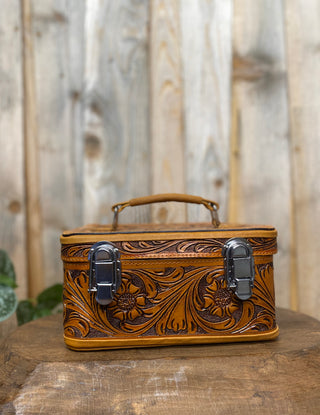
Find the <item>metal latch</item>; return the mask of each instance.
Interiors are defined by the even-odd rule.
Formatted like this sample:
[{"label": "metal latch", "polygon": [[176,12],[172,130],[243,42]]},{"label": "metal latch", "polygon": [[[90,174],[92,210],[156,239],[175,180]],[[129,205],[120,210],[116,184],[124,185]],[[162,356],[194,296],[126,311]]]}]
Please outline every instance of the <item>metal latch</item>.
[{"label": "metal latch", "polygon": [[120,255],[119,251],[115,246],[108,242],[99,242],[94,244],[90,250],[88,258],[90,263],[89,284],[89,292],[96,292],[96,301],[102,305],[106,305],[112,302],[113,298],[121,283],[121,268]]},{"label": "metal latch", "polygon": [[244,238],[232,238],[227,241],[222,249],[222,255],[224,256],[225,268],[225,275],[228,287],[233,290],[238,298],[245,301],[251,297],[255,274],[253,253],[251,245]]}]

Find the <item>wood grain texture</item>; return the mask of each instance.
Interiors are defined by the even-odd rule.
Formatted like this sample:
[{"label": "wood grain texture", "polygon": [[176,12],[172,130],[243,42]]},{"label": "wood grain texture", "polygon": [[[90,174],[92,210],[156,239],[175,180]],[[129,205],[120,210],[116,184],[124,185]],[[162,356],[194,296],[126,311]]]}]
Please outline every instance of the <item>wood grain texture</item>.
[{"label": "wood grain texture", "polygon": [[0,409],[3,414],[20,413],[26,414],[43,413],[58,414],[119,413],[142,414],[200,414],[204,413],[231,414],[318,414],[320,402],[319,386],[320,378],[320,346],[319,342],[320,322],[309,317],[285,310],[278,310],[281,334],[277,341],[242,344],[156,348],[150,349],[133,349],[91,353],[73,352],[65,348],[63,342],[61,317],[54,316],[41,319],[19,328],[3,343],[0,358]]},{"label": "wood grain texture", "polygon": [[282,2],[277,1],[264,2],[252,0],[240,0],[235,2],[234,15],[234,47],[233,124],[231,147],[231,183],[229,199],[230,203],[229,210],[230,220],[245,223],[272,223],[278,229],[279,235],[278,254],[275,258],[276,297],[278,304],[288,307],[290,303],[291,265],[290,259],[291,223],[291,196],[289,142],[287,86]]},{"label": "wood grain texture", "polygon": [[23,108],[23,65],[22,42],[21,12],[20,1],[2,1],[1,7],[5,12],[0,13],[0,106],[0,195],[0,249],[6,250],[14,263],[19,287],[17,292],[20,297],[27,295],[26,241],[25,237],[26,215],[24,177],[24,167]]},{"label": "wood grain texture", "polygon": [[[199,1],[187,2],[181,1],[181,39],[183,70],[185,143],[185,153],[186,189],[187,193],[196,194],[216,200],[220,203],[222,219],[226,220],[226,215],[228,195],[228,186],[230,114],[231,65],[232,57],[232,44],[231,40],[232,26],[232,0],[214,1],[210,0],[205,2]],[[190,220],[196,221],[203,220],[209,220],[207,212],[200,208],[191,206],[188,210]]]},{"label": "wood grain texture", "polygon": [[[147,52],[149,4],[148,0],[91,1],[86,14],[86,36],[87,42],[85,76],[85,141],[84,176],[84,222],[112,222],[111,205],[138,196],[149,194],[151,190],[151,181],[149,163],[150,140],[149,135],[149,99],[148,56]],[[148,209],[135,208],[121,214],[120,221],[148,221]]]},{"label": "wood grain texture", "polygon": [[[175,192],[185,194],[184,148],[182,94],[180,32],[179,6],[180,2],[176,0],[157,0],[150,3],[151,9],[150,60],[151,123],[152,151],[152,194]],[[158,223],[169,222],[184,222],[186,218],[186,205],[178,204],[152,205],[152,221]]]},{"label": "wood grain texture", "polygon": [[[42,273],[43,285],[50,285],[57,281],[57,271],[60,267],[58,262],[59,238],[62,230],[74,225],[82,223],[81,182],[81,167],[82,159],[79,155],[81,146],[81,130],[82,118],[79,109],[81,105],[79,98],[81,94],[83,78],[83,54],[84,1],[45,0],[40,2],[32,1],[32,38],[34,54],[34,72],[29,75],[34,76],[35,84],[35,91],[34,102],[38,140],[35,144],[39,165],[38,171],[40,207],[40,212],[37,212],[41,219],[42,232],[41,243],[43,250],[43,262]],[[41,251],[31,253],[30,261],[34,261]],[[38,237],[31,232],[30,238]],[[38,290],[42,287],[38,284]],[[43,278],[43,269],[45,273]]]},{"label": "wood grain texture", "polygon": [[17,327],[18,326],[17,321],[16,315],[15,313],[5,320],[0,322],[0,342],[8,337],[8,335],[14,331]]},{"label": "wood grain texture", "polygon": [[[0,20],[0,107],[0,175],[0,247],[9,251],[17,270],[20,297],[34,296],[45,286],[62,280],[59,252],[59,235],[61,231],[91,222],[111,223],[110,205],[138,196],[167,191],[184,192],[201,195],[220,202],[222,220],[252,223],[271,223],[279,230],[279,252],[275,259],[276,300],[279,305],[299,309],[318,317],[317,253],[319,249],[319,138],[320,124],[318,110],[319,63],[317,57],[320,34],[318,1],[284,0],[209,0],[205,1],[161,0],[41,0],[4,0]],[[205,208],[176,204],[159,206],[128,209],[120,215],[120,222],[168,222],[184,220],[208,221],[210,217]]]},{"label": "wood grain texture", "polygon": [[24,143],[25,177],[26,209],[26,241],[28,280],[28,296],[34,297],[44,288],[43,269],[42,228],[42,221],[40,195],[39,164],[37,115],[34,64],[34,49],[32,31],[32,9],[30,0],[21,1],[22,9],[23,35],[23,70],[24,92]]},{"label": "wood grain texture", "polygon": [[297,0],[285,1],[286,9],[286,29],[290,111],[292,174],[292,180],[294,192],[294,220],[296,260],[297,269],[296,302],[298,309],[316,317],[320,318],[319,301],[320,291],[318,281],[318,268],[320,244],[319,230],[320,224],[320,188],[319,184],[320,166],[320,120],[319,116],[320,98],[318,91],[320,87],[320,64],[318,56],[319,52],[320,32],[319,18],[320,14],[320,4],[316,1],[308,1],[308,8],[304,2]]}]

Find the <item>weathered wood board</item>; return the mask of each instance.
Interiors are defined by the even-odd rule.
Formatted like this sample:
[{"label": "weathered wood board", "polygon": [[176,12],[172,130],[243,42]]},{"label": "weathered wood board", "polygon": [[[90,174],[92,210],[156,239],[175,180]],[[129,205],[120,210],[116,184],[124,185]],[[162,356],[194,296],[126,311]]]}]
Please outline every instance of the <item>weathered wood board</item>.
[{"label": "weathered wood board", "polygon": [[[84,158],[84,185],[83,202],[85,222],[112,222],[111,205],[151,191],[149,119],[148,44],[148,27],[149,1],[122,0],[115,2],[111,0],[103,1],[92,1],[87,9],[85,30],[87,42],[86,47],[85,80],[84,137],[85,141]],[[141,209],[129,210],[120,217],[120,221],[148,221],[148,211]]]},{"label": "weathered wood board", "polygon": [[25,233],[26,221],[25,186],[24,179],[24,123],[23,100],[24,96],[23,89],[23,58],[21,17],[21,9],[19,0],[6,0],[1,3],[1,8],[6,11],[0,13],[0,140],[0,220],[0,249],[6,249],[15,265],[18,286],[17,293],[22,298],[27,295],[27,272],[26,257],[27,253]]},{"label": "weathered wood board", "polygon": [[23,72],[24,94],[24,144],[25,178],[26,210],[26,239],[27,261],[28,283],[28,296],[33,297],[44,288],[45,282],[43,274],[42,222],[40,192],[39,169],[38,136],[36,98],[36,89],[34,61],[34,47],[32,29],[33,12],[30,0],[24,0],[21,4],[21,16],[23,31]]},{"label": "weathered wood board", "polygon": [[[150,65],[151,119],[151,133],[152,147],[151,151],[152,169],[152,193],[185,193],[184,144],[183,117],[183,84],[181,68],[181,47],[179,9],[180,2],[176,0],[157,0],[151,2]],[[176,204],[165,205],[164,204],[152,206],[152,221],[157,223],[174,222],[184,222],[186,218],[186,205]]]},{"label": "weathered wood board", "polygon": [[230,220],[245,223],[269,223],[275,225],[278,230],[278,254],[275,258],[276,297],[277,303],[287,307],[290,307],[290,284],[295,282],[291,280],[290,243],[292,235],[291,226],[291,214],[290,150],[289,134],[286,65],[284,27],[282,3],[276,0],[265,2],[250,0],[235,1],[233,34],[234,40],[234,57],[233,112],[231,166],[231,188],[229,196],[229,204]]},{"label": "weathered wood board", "polygon": [[45,318],[21,327],[4,343],[0,357],[0,408],[3,414],[19,413],[24,414],[46,413],[55,414],[115,414],[194,414],[213,413],[222,415],[227,413],[238,414],[318,414],[320,403],[320,352],[320,323],[307,316],[284,310],[279,310],[280,337],[277,341],[215,345],[116,350],[104,352],[74,352],[67,350],[63,343],[62,326],[59,316]]},{"label": "weathered wood board", "polygon": [[[186,188],[188,193],[201,195],[221,203],[221,218],[227,220],[227,208],[229,181],[229,145],[230,125],[232,57],[232,0],[222,1],[186,1],[180,2],[181,36],[184,93],[183,98],[183,114],[185,134],[185,160]],[[188,210],[190,221],[209,220],[208,213],[202,208],[191,206]]]},{"label": "weathered wood board", "polygon": [[[36,148],[38,157],[38,172],[41,227],[41,246],[43,253],[44,285],[48,286],[57,281],[57,275],[61,269],[56,262],[59,254],[59,236],[64,229],[82,223],[81,180],[81,172],[82,158],[79,157],[82,139],[81,125],[82,121],[82,115],[79,110],[83,79],[84,26],[84,1],[70,1],[46,0],[40,2],[32,0],[31,7],[32,12],[31,33],[33,45],[34,73],[27,74],[34,77],[35,87],[35,114],[37,122],[37,140],[34,144]],[[40,255],[36,251],[32,255]]]},{"label": "weathered wood board", "polygon": [[319,47],[320,41],[320,27],[319,23],[320,9],[320,4],[317,0],[309,1],[307,7],[305,2],[296,0],[286,2],[286,27],[287,49],[288,81],[290,105],[291,154],[292,162],[293,210],[294,214],[293,221],[294,236],[291,241],[294,250],[296,281],[295,298],[296,308],[304,312],[320,318],[319,301],[320,294],[319,281],[319,266],[320,238],[319,234],[320,222],[320,187],[319,183],[320,171],[320,75]]}]

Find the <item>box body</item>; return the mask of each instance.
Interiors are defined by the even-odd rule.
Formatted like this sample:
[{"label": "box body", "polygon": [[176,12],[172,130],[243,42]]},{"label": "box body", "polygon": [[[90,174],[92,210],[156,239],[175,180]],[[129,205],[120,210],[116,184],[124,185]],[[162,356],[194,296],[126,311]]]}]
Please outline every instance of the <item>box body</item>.
[{"label": "box body", "polygon": [[[110,226],[91,225],[65,232],[61,235],[62,257],[64,265],[64,338],[68,347],[77,350],[90,350],[183,344],[265,340],[277,337],[278,331],[275,316],[274,282],[273,275],[273,256],[277,249],[275,228],[268,226],[253,226],[222,224],[216,229],[210,224],[177,224],[171,225],[123,225],[113,232]],[[95,243],[103,241],[110,242],[119,250],[121,265],[121,283],[109,305],[102,305],[97,302],[95,292],[89,292],[89,253]],[[234,238],[240,238],[248,243],[252,249],[254,264],[254,279],[252,293],[248,299],[240,299],[228,285],[226,274],[226,260],[222,253],[226,242]]]}]

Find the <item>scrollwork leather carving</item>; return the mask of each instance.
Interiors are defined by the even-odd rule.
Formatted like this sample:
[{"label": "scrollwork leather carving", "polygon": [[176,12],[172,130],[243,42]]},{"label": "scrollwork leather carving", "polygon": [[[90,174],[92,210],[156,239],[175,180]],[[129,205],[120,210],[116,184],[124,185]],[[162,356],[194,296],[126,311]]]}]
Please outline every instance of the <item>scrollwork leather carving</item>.
[{"label": "scrollwork leather carving", "polygon": [[267,331],[275,327],[273,272],[272,261],[255,266],[256,275],[252,298],[243,302],[237,299],[227,287],[224,278],[224,269],[220,267],[195,266],[153,267],[146,269],[126,269],[122,275],[122,284],[110,306],[101,306],[95,301],[94,294],[88,294],[88,276],[86,271],[65,269],[64,311],[66,335],[80,338],[150,336],[177,335],[230,334]]},{"label": "scrollwork leather carving", "polygon": [[[136,257],[142,255],[146,258],[149,257],[157,257],[175,255],[184,256],[182,255],[190,256],[203,257],[207,256],[214,257],[220,257],[222,248],[228,238],[210,238],[206,239],[167,240],[160,241],[131,241],[113,242],[119,249],[122,255]],[[88,254],[92,244],[71,244],[62,246],[62,260],[75,261],[87,260]],[[276,238],[247,238],[252,247],[255,255],[271,255],[275,253],[277,248]]]}]

